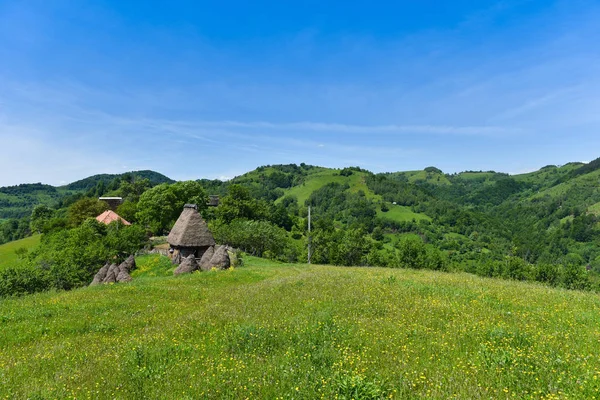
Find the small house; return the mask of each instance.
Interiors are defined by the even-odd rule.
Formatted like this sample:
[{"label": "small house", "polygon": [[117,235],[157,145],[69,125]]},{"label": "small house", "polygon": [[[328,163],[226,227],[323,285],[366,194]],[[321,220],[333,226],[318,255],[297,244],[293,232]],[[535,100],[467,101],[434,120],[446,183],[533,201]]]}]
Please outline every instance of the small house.
[{"label": "small house", "polygon": [[219,206],[220,202],[220,197],[217,195],[209,195],[209,199],[207,203],[207,206],[210,207],[215,207]]},{"label": "small house", "polygon": [[115,212],[111,210],[107,210],[98,216],[96,218],[97,221],[103,223],[107,225],[115,221],[119,221],[125,225],[131,225],[131,223],[130,223],[124,219]]},{"label": "small house", "polygon": [[119,205],[120,205],[124,202],[123,201],[122,197],[99,197],[98,200],[106,202],[111,210],[115,211]]},{"label": "small house", "polygon": [[181,214],[177,220],[167,238],[170,248],[169,252],[173,255],[173,263],[179,263],[182,258],[185,258],[192,254],[197,258],[201,258],[208,248],[215,245],[215,240],[206,223],[199,213],[195,204],[186,204]]}]

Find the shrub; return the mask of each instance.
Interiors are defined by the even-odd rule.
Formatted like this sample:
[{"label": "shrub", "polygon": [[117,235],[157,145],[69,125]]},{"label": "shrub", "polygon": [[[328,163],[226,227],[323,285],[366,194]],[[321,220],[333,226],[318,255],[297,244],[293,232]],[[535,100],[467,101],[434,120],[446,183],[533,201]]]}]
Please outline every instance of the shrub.
[{"label": "shrub", "polygon": [[568,289],[581,290],[588,290],[591,286],[591,282],[585,267],[574,264],[568,264],[563,268],[562,275],[562,286]]},{"label": "shrub", "polygon": [[557,265],[541,263],[534,267],[534,280],[540,282],[548,284],[552,286],[557,286],[560,282],[560,270]]},{"label": "shrub", "polygon": [[20,265],[7,268],[0,271],[0,297],[5,297],[23,295],[47,290],[52,286],[48,274],[42,270],[29,265]]},{"label": "shrub", "polygon": [[399,266],[406,268],[412,268],[417,269],[424,268],[426,263],[426,250],[425,245],[421,239],[415,238],[407,238],[402,240],[396,245],[398,252]]},{"label": "shrub", "polygon": [[215,221],[211,222],[210,227],[217,242],[231,246],[240,249],[249,254],[260,257],[265,255],[271,258],[284,259],[291,262],[296,257],[295,250],[288,238],[285,230],[267,221],[253,221],[237,219],[228,224],[221,221]]},{"label": "shrub", "polygon": [[512,257],[507,257],[504,268],[503,275],[506,278],[518,280],[527,280],[531,276],[530,271],[530,267],[528,263],[519,257],[510,256]]},{"label": "shrub", "polygon": [[432,246],[427,246],[425,255],[424,266],[425,268],[433,270],[447,270],[447,261],[443,253],[438,249]]}]

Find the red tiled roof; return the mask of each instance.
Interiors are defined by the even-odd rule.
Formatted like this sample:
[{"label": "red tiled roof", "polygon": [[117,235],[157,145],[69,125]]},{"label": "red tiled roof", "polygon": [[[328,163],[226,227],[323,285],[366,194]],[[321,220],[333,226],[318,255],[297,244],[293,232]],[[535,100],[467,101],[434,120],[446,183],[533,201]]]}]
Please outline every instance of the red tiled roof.
[{"label": "red tiled roof", "polygon": [[107,210],[100,215],[96,217],[96,220],[100,222],[108,225],[112,222],[119,220],[125,225],[131,225],[130,223],[118,215],[118,214],[111,210]]}]

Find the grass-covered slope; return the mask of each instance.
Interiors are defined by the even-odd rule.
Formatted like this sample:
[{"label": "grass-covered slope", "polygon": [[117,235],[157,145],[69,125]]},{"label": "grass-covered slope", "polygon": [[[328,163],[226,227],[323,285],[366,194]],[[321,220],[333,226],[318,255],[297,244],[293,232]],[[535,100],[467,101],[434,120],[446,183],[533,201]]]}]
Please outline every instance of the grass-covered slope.
[{"label": "grass-covered slope", "polygon": [[581,195],[583,201],[589,199],[592,194],[597,195],[600,191],[600,185],[598,184],[600,180],[600,169],[586,174],[579,175],[541,191],[534,195],[534,198],[548,196],[554,198],[571,194],[572,195]]},{"label": "grass-covered slope", "polygon": [[[313,192],[331,183],[348,184],[350,193],[364,192],[366,198],[377,202],[382,201],[382,196],[375,194],[368,186],[366,182],[367,173],[354,171],[351,175],[347,176],[341,175],[340,171],[331,169],[319,169],[319,170],[307,176],[302,184],[287,189],[284,196],[295,196],[298,200],[299,204],[304,204]],[[397,222],[427,220],[431,218],[424,214],[414,212],[408,207],[397,205],[389,204],[389,211],[383,212],[378,208],[377,216]]]},{"label": "grass-covered slope", "polygon": [[32,250],[40,243],[41,235],[34,235],[29,237],[22,239],[10,242],[0,245],[0,269],[13,265],[14,265],[18,258],[16,251],[18,249],[24,248],[28,251]]},{"label": "grass-covered slope", "polygon": [[132,283],[95,287],[60,293],[48,293],[0,301],[0,398],[294,398],[298,399],[337,398],[591,398],[600,394],[600,360],[597,354],[600,320],[600,299],[592,294],[556,290],[529,284],[476,278],[465,274],[451,274],[422,271],[269,264],[261,260],[249,259],[245,267],[223,272],[205,272],[179,277],[150,277],[142,273]]},{"label": "grass-covered slope", "polygon": [[416,213],[412,211],[410,207],[391,204],[388,211],[384,212],[379,209],[377,212],[377,216],[382,218],[387,219],[398,222],[410,221],[431,220],[431,218],[426,215],[422,213]]},{"label": "grass-covered slope", "polygon": [[569,163],[559,167],[552,165],[547,166],[533,172],[522,174],[512,175],[515,180],[528,183],[534,186],[537,190],[550,187],[557,184],[562,180],[568,179],[569,176],[573,175],[575,171],[586,164],[580,163]]},{"label": "grass-covered slope", "polygon": [[362,172],[355,172],[349,176],[344,176],[339,174],[339,171],[331,169],[323,169],[309,175],[305,178],[304,182],[299,185],[291,187],[285,191],[285,195],[295,196],[298,200],[299,204],[303,204],[313,192],[330,183],[348,184],[350,187],[350,191],[355,192],[355,193],[361,190],[366,194],[368,198],[379,199],[379,197],[372,193],[368,188],[365,182],[365,177],[366,173]]}]

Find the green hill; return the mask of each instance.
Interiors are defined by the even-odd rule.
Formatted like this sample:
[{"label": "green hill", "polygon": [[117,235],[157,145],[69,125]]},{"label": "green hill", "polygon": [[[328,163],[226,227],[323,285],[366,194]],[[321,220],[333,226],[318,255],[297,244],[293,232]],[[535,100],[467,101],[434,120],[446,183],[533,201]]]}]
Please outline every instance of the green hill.
[{"label": "green hill", "polygon": [[558,197],[576,194],[573,192],[580,192],[582,201],[591,200],[590,196],[597,197],[596,194],[600,192],[600,185],[598,185],[600,178],[600,170],[595,170],[595,171],[582,175],[578,175],[572,178],[559,183],[544,190],[540,190],[533,196],[534,198],[547,196],[555,198]]},{"label": "green hill", "polygon": [[17,219],[29,216],[36,205],[43,204],[52,207],[59,207],[65,199],[83,195],[88,191],[97,188],[100,183],[106,187],[103,193],[109,192],[109,183],[127,178],[142,179],[149,179],[151,187],[161,183],[173,183],[174,181],[167,177],[159,173],[147,170],[141,171],[134,171],[122,174],[105,174],[95,175],[72,183],[64,186],[56,187],[49,185],[39,183],[18,185],[6,187],[0,187],[0,221],[12,218]]},{"label": "green hill", "polygon": [[32,250],[40,243],[41,235],[35,235],[22,239],[13,241],[0,245],[0,269],[14,264],[18,259],[18,255],[14,252],[18,249],[24,248],[28,251]]},{"label": "green hill", "polygon": [[35,184],[24,184],[6,187],[0,187],[0,219],[20,218],[25,216],[29,216],[34,206],[38,204],[44,204],[50,206],[56,205],[60,198],[70,193],[65,189],[39,183]]},{"label": "green hill", "polygon": [[570,176],[576,170],[586,164],[578,163],[570,163],[560,167],[552,165],[544,167],[537,171],[523,174],[513,175],[514,179],[532,184],[535,189],[538,190],[556,185],[558,183],[562,180]]},{"label": "green hill", "polygon": [[299,204],[303,204],[313,192],[330,183],[349,184],[351,192],[355,193],[362,191],[366,194],[368,198],[380,200],[380,196],[375,195],[367,186],[365,182],[366,173],[362,172],[355,172],[351,175],[347,176],[340,175],[339,170],[327,169],[323,169],[309,174],[300,185],[294,186],[284,191],[284,195],[295,196],[298,200]]},{"label": "green hill", "polygon": [[451,183],[446,174],[445,174],[440,170],[434,167],[428,167],[423,170],[399,172],[396,172],[389,175],[396,179],[404,180],[410,183],[415,183],[428,184],[432,185],[441,186],[450,185]]},{"label": "green hill", "polygon": [[152,186],[164,183],[174,183],[175,181],[157,172],[148,170],[143,170],[139,171],[133,171],[122,174],[102,174],[91,176],[81,180],[76,181],[65,186],[66,189],[71,190],[82,190],[84,191],[94,187],[99,183],[102,182],[107,185],[116,178],[122,178],[126,176],[129,176],[135,179],[149,179]]},{"label": "green hill", "polygon": [[[368,265],[398,265],[397,252],[402,245],[398,240],[408,234],[417,236],[426,244],[429,252],[439,251],[440,265],[459,265],[465,270],[495,276],[515,276],[502,266],[506,257],[517,257],[530,266],[517,274],[518,278],[548,280],[544,273],[533,272],[540,265],[559,265],[559,275],[564,274],[563,266],[574,265],[600,272],[600,219],[597,205],[600,201],[600,162],[596,160],[588,164],[570,163],[559,167],[550,165],[532,173],[515,175],[491,171],[467,171],[456,174],[445,174],[434,166],[418,171],[374,174],[358,167],[336,169],[300,164],[263,166],[226,182],[211,180],[199,180],[206,193],[220,195],[225,206],[205,211],[205,216],[209,221],[221,218],[220,240],[247,249],[257,246],[244,247],[255,229],[235,238],[229,225],[233,219],[263,221],[279,230],[280,247],[269,249],[271,257],[293,261],[305,258],[303,254],[307,239],[307,208],[311,207],[317,254],[321,263]],[[82,196],[95,197],[100,193],[133,193],[123,211],[134,224],[140,195],[150,188],[143,181],[129,182],[136,172],[116,178],[111,175],[97,175],[67,186],[81,189],[70,197],[71,201],[59,200],[61,208],[56,214],[59,218],[67,215],[67,207]],[[25,218],[19,221],[11,220],[0,223],[0,241],[14,240],[27,234],[29,223]],[[0,197],[31,192],[32,199],[41,198],[40,191],[53,190],[59,198],[68,187],[54,188],[41,185],[24,185],[0,191]],[[228,197],[233,184],[242,186],[236,193],[248,193],[235,200]],[[341,249],[356,256],[350,261],[334,257]],[[483,260],[497,266],[480,271],[476,265]],[[156,177],[156,183],[168,178],[152,172],[142,171]],[[355,252],[346,251],[352,243],[362,246]],[[562,278],[566,287],[574,287]]]},{"label": "green hill", "polygon": [[594,398],[600,394],[600,363],[597,353],[600,301],[595,294],[549,289],[538,285],[479,278],[469,275],[422,271],[276,264],[249,258],[244,267],[222,272],[204,272],[181,277],[137,277],[132,283],[85,288],[67,292],[53,292],[0,301],[0,368],[1,398],[288,398],[305,399],[326,398],[396,399],[499,398]]}]

